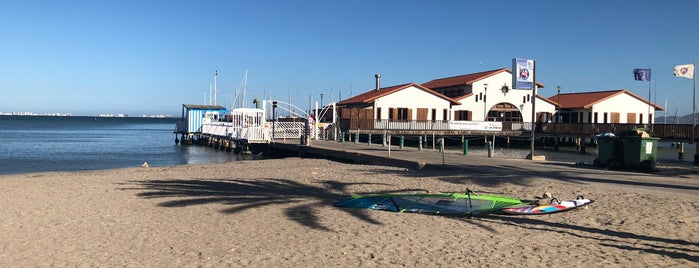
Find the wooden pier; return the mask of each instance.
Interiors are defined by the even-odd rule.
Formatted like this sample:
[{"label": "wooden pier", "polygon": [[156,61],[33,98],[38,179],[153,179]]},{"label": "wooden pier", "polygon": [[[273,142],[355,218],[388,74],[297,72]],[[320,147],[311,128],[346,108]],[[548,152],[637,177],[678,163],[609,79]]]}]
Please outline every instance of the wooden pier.
[{"label": "wooden pier", "polygon": [[[429,144],[428,139],[434,145],[438,139],[460,140],[462,144],[469,138],[484,138],[484,143],[504,138],[509,145],[510,140],[529,140],[534,128],[536,141],[547,143],[556,147],[560,144],[574,144],[579,151],[584,153],[586,145],[595,143],[597,133],[616,133],[643,128],[653,137],[659,138],[664,141],[681,142],[693,142],[692,136],[699,132],[699,128],[688,125],[660,124],[651,125],[631,124],[532,123],[524,122],[431,121],[427,120],[398,121],[394,120],[340,120],[335,123],[317,123],[312,119],[304,119],[299,122],[281,122],[267,119],[265,109],[249,108],[238,108],[226,113],[224,107],[183,105],[183,118],[188,119],[177,124],[175,131],[176,141],[185,144],[202,144],[228,151],[245,152],[257,151],[271,143],[291,140],[307,146],[313,140],[345,140],[358,142],[360,140],[371,143],[372,138],[383,137],[384,144],[387,137],[400,138],[400,144],[404,138],[418,140],[420,144]],[[699,164],[699,156],[695,155],[695,164]]]}]

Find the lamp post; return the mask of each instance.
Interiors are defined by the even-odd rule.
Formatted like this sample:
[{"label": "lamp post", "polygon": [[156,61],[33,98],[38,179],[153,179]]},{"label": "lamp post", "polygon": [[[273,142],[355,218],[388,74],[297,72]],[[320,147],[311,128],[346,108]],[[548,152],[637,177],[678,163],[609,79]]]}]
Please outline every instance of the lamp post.
[{"label": "lamp post", "polygon": [[484,89],[484,94],[483,98],[484,104],[484,121],[487,121],[487,91],[488,85],[486,82],[484,85],[483,83]]},{"label": "lamp post", "polygon": [[273,107],[273,117],[272,134],[272,138],[273,144],[275,141],[275,127],[277,123],[276,111],[277,105],[277,101],[273,101],[272,104],[273,104],[272,109]]},{"label": "lamp post", "polygon": [[557,86],[557,104],[556,123],[560,123],[561,119],[560,110],[560,93],[561,87],[559,86]]}]

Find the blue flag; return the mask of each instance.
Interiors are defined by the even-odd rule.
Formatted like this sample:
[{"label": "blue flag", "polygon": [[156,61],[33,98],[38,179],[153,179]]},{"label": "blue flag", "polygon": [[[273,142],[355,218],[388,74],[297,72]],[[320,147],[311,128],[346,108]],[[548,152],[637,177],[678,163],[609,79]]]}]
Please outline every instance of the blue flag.
[{"label": "blue flag", "polygon": [[637,81],[651,81],[651,69],[635,69],[633,70],[634,78]]}]

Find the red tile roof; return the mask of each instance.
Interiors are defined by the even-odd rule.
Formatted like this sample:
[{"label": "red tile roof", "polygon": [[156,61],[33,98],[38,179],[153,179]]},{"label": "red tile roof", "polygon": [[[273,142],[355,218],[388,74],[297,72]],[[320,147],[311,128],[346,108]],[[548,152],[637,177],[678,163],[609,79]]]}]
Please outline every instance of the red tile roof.
[{"label": "red tile roof", "polygon": [[450,97],[455,100],[460,101],[468,97],[470,97],[474,95],[472,92],[470,93],[469,93],[461,95]]},{"label": "red tile roof", "polygon": [[[491,70],[482,72],[463,75],[432,80],[428,82],[422,84],[423,86],[434,89],[464,85],[471,85],[475,82],[502,72],[507,72],[511,74],[511,71],[507,68],[500,68],[502,69]],[[538,88],[542,88],[545,86],[537,81]]]},{"label": "red tile roof", "polygon": [[460,104],[459,102],[451,98],[447,97],[421,85],[414,83],[405,84],[388,87],[381,88],[378,90],[373,89],[337,103],[337,105],[360,104],[365,104],[370,103],[379,98],[393,93],[407,88],[412,86],[427,92],[434,95],[438,97],[446,100],[453,104]]},{"label": "red tile roof", "polygon": [[[625,89],[615,90],[591,92],[575,93],[568,93],[558,94],[548,98],[548,99],[554,103],[558,103],[560,94],[560,107],[568,109],[574,109],[578,108],[586,109],[591,107],[595,104],[618,95],[625,93],[647,104],[649,101]],[[663,110],[665,108],[651,102],[650,104],[657,110]]]},{"label": "red tile roof", "polygon": [[543,96],[539,94],[535,95],[537,96],[537,100],[542,100],[547,102],[553,105],[556,105],[556,102],[550,100]]}]

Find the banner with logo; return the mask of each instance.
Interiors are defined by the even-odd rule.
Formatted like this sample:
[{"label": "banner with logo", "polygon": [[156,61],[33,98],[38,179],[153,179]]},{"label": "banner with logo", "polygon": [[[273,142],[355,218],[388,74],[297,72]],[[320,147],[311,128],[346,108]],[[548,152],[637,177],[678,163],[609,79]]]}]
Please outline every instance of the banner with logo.
[{"label": "banner with logo", "polygon": [[651,69],[633,69],[634,79],[637,81],[651,81]]},{"label": "banner with logo", "polygon": [[694,78],[694,64],[685,64],[683,65],[678,65],[674,67],[674,75],[677,77],[682,77],[692,79]]},{"label": "banner with logo", "polygon": [[475,131],[502,131],[503,127],[502,122],[492,121],[483,122],[475,121],[457,121],[451,120],[448,122],[449,130]]},{"label": "banner with logo", "polygon": [[527,59],[523,59],[515,58],[513,62],[512,72],[513,80],[512,84],[514,89],[534,90],[534,60]]}]

